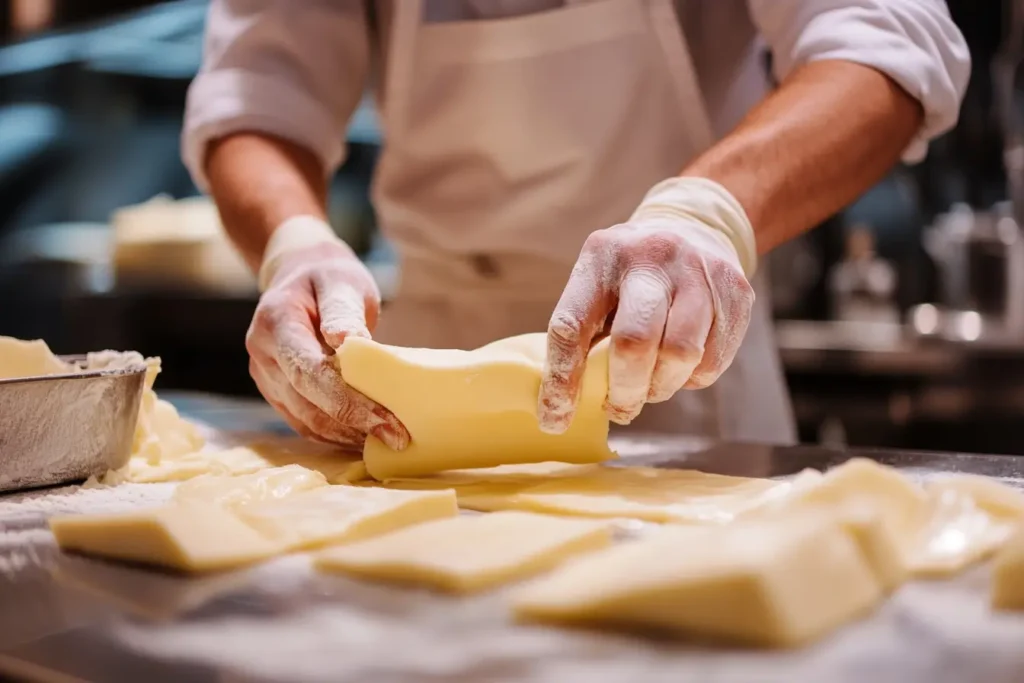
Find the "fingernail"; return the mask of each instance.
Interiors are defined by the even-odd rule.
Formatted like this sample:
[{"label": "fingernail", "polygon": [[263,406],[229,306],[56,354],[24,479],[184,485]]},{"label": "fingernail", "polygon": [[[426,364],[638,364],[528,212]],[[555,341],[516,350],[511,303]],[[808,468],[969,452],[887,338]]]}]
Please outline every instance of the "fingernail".
[{"label": "fingernail", "polygon": [[635,417],[635,416],[632,412],[607,403],[606,402],[604,408],[609,419],[616,424],[624,426],[629,425]]},{"label": "fingernail", "polygon": [[371,429],[370,433],[381,441],[392,450],[401,451],[408,447],[410,440],[408,433],[404,430],[399,430],[387,423],[385,423]]}]

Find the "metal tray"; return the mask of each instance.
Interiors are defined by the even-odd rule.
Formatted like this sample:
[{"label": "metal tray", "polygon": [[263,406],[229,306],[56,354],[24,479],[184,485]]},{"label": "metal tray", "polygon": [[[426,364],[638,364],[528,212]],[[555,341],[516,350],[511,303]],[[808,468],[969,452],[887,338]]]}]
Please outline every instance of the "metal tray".
[{"label": "metal tray", "polygon": [[86,356],[61,356],[62,360],[84,370],[74,373],[0,380],[0,492],[62,484],[83,479],[123,466],[128,461],[144,388],[146,366],[142,359],[98,370],[86,370]]}]

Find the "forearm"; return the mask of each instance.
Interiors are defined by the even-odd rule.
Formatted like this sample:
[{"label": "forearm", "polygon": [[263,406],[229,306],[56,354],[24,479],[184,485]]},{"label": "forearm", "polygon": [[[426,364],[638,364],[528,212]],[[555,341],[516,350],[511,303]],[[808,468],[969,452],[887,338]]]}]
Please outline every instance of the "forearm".
[{"label": "forearm", "polygon": [[919,103],[883,74],[868,67],[844,61],[813,62],[795,71],[780,87],[751,112],[734,131],[686,167],[681,175],[703,177],[716,181],[729,190],[743,206],[755,230],[758,252],[764,253],[811,228],[851,202],[880,179],[895,164],[920,127],[923,115]]},{"label": "forearm", "polygon": [[217,204],[226,232],[254,271],[259,269],[267,243],[275,229],[284,221],[295,216],[308,215],[326,219],[326,181],[320,164],[313,154],[293,144],[274,137],[253,133],[238,133],[211,142],[206,161],[206,170],[211,192]]}]

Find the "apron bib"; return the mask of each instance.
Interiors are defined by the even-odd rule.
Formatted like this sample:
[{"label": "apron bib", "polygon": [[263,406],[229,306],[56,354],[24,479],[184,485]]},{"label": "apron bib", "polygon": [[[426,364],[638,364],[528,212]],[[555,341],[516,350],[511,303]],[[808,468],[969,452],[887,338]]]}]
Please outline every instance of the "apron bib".
[{"label": "apron bib", "polygon": [[[374,337],[385,344],[471,349],[502,337],[544,330],[587,234],[626,220],[653,184],[680,171],[686,161],[713,144],[714,136],[672,0],[568,0],[561,8],[508,18],[426,24],[423,0],[390,1],[381,104],[385,144],[374,180],[373,197],[380,224],[399,254],[401,279],[395,300],[386,306]],[[794,442],[793,419],[772,336],[763,276],[754,280],[758,296],[747,337],[730,370],[712,388],[680,392],[669,402],[647,405],[630,429],[777,443]]]}]

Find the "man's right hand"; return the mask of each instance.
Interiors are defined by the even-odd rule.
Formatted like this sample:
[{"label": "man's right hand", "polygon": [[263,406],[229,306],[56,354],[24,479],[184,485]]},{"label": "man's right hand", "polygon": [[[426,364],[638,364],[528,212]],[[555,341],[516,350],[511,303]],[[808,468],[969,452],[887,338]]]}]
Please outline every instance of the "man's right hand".
[{"label": "man's right hand", "polygon": [[[267,254],[261,274],[262,293],[245,341],[250,355],[250,372],[263,396],[300,435],[359,449],[370,433],[395,450],[405,449],[411,439],[406,429],[392,413],[345,384],[331,357],[348,336],[369,337],[379,312],[380,296],[372,276],[344,244],[335,240],[325,240]],[[287,223],[278,230],[288,229]]]}]

